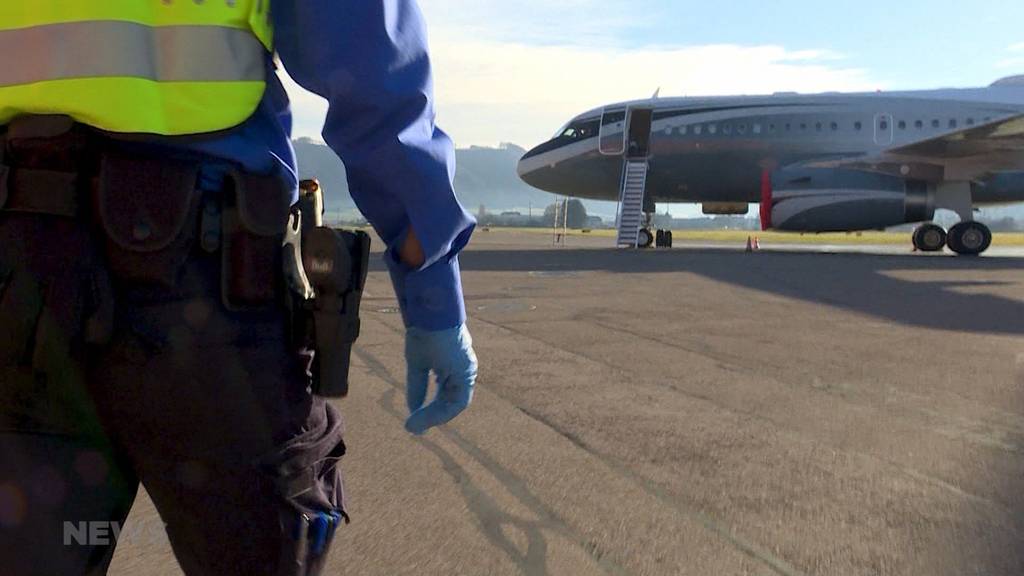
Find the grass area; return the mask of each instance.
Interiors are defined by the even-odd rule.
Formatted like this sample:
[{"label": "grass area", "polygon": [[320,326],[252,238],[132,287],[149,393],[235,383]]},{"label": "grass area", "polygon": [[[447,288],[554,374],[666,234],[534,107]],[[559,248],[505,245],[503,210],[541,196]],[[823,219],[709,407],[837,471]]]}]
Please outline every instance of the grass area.
[{"label": "grass area", "polygon": [[[879,232],[875,231],[844,233],[803,234],[773,231],[769,232],[736,230],[683,230],[673,232],[673,239],[680,241],[723,243],[727,244],[745,242],[748,236],[757,236],[762,243],[789,244],[862,244],[883,245],[910,244],[910,232]],[[1024,233],[996,233],[993,242],[993,246],[1024,246]],[[575,236],[615,237],[615,230],[602,229],[586,232],[579,230],[569,230],[568,235]],[[551,234],[551,228],[490,228],[496,232],[507,231],[524,233]]]}]

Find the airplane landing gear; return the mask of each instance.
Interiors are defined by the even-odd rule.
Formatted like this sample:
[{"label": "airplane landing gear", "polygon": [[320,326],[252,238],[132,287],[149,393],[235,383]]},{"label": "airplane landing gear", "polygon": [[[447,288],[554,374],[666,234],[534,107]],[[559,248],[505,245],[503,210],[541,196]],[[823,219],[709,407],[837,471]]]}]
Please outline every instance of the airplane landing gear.
[{"label": "airplane landing gear", "polygon": [[972,221],[964,221],[950,228],[948,235],[948,245],[950,249],[958,254],[971,256],[981,254],[990,247],[992,240],[992,234],[989,228],[980,222]]},{"label": "airplane landing gear", "polygon": [[937,187],[935,194],[935,207],[948,209],[956,212],[962,221],[951,228],[947,235],[947,245],[954,253],[971,256],[981,254],[990,247],[992,240],[992,234],[989,228],[983,224],[973,220],[973,186],[971,182],[965,181],[952,181],[940,183]]},{"label": "airplane landing gear", "polygon": [[641,228],[638,233],[637,242],[638,248],[650,248],[654,241],[654,237],[650,229],[646,228]]},{"label": "airplane landing gear", "polygon": [[656,241],[655,246],[659,248],[671,248],[673,241],[672,231],[668,230],[658,229],[656,233]]},{"label": "airplane landing gear", "polygon": [[651,229],[653,223],[655,207],[652,200],[649,196],[644,198],[644,205],[642,219],[643,223],[638,233],[637,244],[637,248],[649,248],[654,244],[655,236]]},{"label": "airplane landing gear", "polygon": [[947,233],[943,228],[937,225],[928,223],[922,225],[915,230],[913,236],[913,244],[916,249],[925,252],[939,252],[945,247],[947,240]]}]

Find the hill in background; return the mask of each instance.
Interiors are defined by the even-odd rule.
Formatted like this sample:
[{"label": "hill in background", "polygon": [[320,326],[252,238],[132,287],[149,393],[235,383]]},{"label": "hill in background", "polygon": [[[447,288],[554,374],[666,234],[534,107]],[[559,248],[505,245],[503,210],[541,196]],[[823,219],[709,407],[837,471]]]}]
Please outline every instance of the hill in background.
[{"label": "hill in background", "polygon": [[[530,187],[518,178],[516,168],[518,162],[526,150],[513,144],[503,144],[496,148],[474,147],[456,150],[457,171],[455,181],[455,189],[460,200],[469,211],[476,214],[482,205],[489,212],[518,211],[525,215],[532,209],[538,217],[547,206],[555,202],[555,196]],[[306,138],[300,138],[294,142],[301,178],[318,178],[327,192],[327,211],[347,213],[356,209],[350,197],[343,164],[325,144]],[[613,203],[586,201],[588,212],[608,218],[614,218],[615,207]]]}]

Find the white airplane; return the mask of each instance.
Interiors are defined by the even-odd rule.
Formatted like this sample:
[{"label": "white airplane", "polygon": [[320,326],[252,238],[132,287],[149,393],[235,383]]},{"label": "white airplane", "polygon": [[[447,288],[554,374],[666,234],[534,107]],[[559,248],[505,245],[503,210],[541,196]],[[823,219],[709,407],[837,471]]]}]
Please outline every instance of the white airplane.
[{"label": "white airplane", "polygon": [[[520,177],[533,187],[567,196],[620,202],[620,245],[647,247],[655,240],[650,228],[655,202],[701,202],[708,214],[745,214],[750,203],[759,203],[763,229],[812,232],[880,229],[906,223],[924,223],[913,233],[914,246],[923,251],[940,251],[946,246],[960,255],[982,254],[993,240],[989,228],[974,219],[975,206],[1024,201],[1024,75],[1003,79],[986,88],[882,93],[801,95],[792,93],[748,97],[658,98],[607,105],[575,117],[550,140],[526,153],[517,166]],[[938,207],[954,211],[962,220],[948,231],[931,222]]]}]

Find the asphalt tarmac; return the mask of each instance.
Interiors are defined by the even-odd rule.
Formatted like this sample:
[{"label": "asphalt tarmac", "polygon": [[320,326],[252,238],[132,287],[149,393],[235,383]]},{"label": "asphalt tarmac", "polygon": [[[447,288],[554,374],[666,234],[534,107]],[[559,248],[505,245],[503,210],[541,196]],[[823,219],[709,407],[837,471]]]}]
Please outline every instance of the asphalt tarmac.
[{"label": "asphalt tarmac", "polygon": [[[598,240],[571,239],[569,247],[554,247],[547,235],[480,232],[462,259],[470,323],[481,365],[475,403],[457,422],[417,440],[404,433],[402,326],[386,275],[379,266],[370,276],[361,338],[354,353],[352,397],[340,403],[347,419],[346,481],[353,523],[341,531],[328,574],[352,575],[889,575],[1020,575],[1024,566],[1024,259],[997,254],[983,258],[913,255],[897,247],[843,248],[842,254],[811,247],[746,254],[741,247],[691,247],[639,252],[600,249]],[[181,574],[158,530],[142,530],[118,548],[112,575]],[[154,511],[142,495],[126,528],[160,525]]]}]

